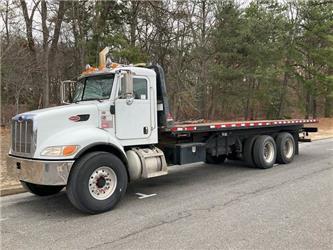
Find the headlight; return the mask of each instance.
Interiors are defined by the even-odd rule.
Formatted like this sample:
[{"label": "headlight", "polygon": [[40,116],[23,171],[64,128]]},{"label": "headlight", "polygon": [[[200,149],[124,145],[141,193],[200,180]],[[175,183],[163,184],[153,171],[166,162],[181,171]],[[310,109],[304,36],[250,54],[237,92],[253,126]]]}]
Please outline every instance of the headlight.
[{"label": "headlight", "polygon": [[75,145],[68,145],[64,146],[53,146],[45,148],[41,153],[42,156],[68,156],[72,155],[78,151],[79,146]]}]

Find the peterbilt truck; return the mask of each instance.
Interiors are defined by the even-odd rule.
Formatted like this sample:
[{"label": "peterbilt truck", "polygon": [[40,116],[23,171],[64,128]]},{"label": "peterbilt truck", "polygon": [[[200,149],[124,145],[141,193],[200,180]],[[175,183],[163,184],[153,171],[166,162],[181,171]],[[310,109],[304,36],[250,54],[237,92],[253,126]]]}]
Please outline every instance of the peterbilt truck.
[{"label": "peterbilt truck", "polygon": [[[304,127],[305,123],[318,123],[317,119],[260,120],[229,122],[218,121],[212,122],[189,122],[185,123],[175,122],[171,116],[163,68],[157,64],[147,66],[141,65],[123,65],[106,61],[107,48],[100,53],[100,63],[98,68],[88,66],[76,81],[64,81],[61,85],[61,94],[64,105],[32,111],[16,115],[12,119],[10,158],[17,170],[19,179],[26,190],[40,196],[56,194],[66,187],[67,196],[72,204],[83,212],[92,214],[104,212],[113,209],[124,195],[129,182],[168,174],[168,166],[189,164],[197,162],[205,162],[211,164],[221,164],[227,159],[243,160],[250,166],[262,169],[272,168],[275,163],[282,164],[289,164],[299,152],[299,141],[308,141],[302,135],[317,131],[316,127]],[[70,103],[66,103],[69,86],[74,87],[75,90]]]}]

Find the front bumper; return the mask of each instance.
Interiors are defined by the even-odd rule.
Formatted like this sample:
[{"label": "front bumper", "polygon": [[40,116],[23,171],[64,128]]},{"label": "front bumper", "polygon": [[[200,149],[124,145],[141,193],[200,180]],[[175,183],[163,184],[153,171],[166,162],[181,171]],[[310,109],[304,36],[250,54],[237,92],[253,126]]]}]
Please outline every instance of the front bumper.
[{"label": "front bumper", "polygon": [[9,159],[10,164],[17,169],[18,176],[19,180],[31,183],[43,185],[66,185],[69,175],[71,168],[73,165],[74,161],[47,161],[30,159],[26,159],[10,156]]}]

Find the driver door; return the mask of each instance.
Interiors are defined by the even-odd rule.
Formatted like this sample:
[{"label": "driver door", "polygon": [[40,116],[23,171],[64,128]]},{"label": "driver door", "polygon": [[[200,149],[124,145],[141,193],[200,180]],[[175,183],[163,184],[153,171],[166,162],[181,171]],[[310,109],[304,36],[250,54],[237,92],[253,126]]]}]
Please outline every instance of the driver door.
[{"label": "driver door", "polygon": [[[148,78],[137,76],[133,76],[133,99],[129,100],[121,97],[117,98],[115,102],[115,133],[117,138],[124,140],[131,140],[144,139],[150,137],[151,133],[151,101],[151,97],[149,91],[150,87]],[[118,93],[121,93],[121,84],[119,84],[119,89]]]}]

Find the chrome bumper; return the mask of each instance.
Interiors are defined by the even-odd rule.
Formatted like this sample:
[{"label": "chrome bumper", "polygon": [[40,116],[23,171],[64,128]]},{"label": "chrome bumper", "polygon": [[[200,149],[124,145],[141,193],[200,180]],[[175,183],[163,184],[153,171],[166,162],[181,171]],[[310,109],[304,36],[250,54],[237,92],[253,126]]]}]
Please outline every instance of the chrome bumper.
[{"label": "chrome bumper", "polygon": [[17,170],[19,180],[31,183],[43,185],[66,185],[72,165],[73,165],[74,161],[51,161],[31,160],[14,157],[10,156],[9,161],[13,167],[15,167]]}]

